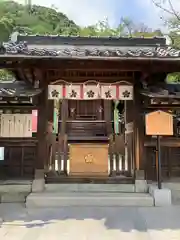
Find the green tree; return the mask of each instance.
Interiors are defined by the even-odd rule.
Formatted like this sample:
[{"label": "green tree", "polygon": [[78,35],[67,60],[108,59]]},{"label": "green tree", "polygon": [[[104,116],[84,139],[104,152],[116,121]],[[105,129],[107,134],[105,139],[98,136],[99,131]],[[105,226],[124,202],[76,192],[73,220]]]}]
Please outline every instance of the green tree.
[{"label": "green tree", "polygon": [[0,41],[6,41],[9,36],[14,30],[18,31],[22,33],[35,34],[56,34],[73,35],[77,35],[79,31],[79,27],[72,21],[67,18],[67,16],[60,12],[56,11],[56,9],[33,5],[28,7],[17,3],[9,1],[5,2],[0,0]]},{"label": "green tree", "polygon": [[132,21],[127,18],[122,18],[120,23],[117,27],[113,28],[110,26],[107,19],[104,21],[100,21],[95,25],[90,26],[86,27],[80,29],[79,35],[82,36],[94,36],[107,37],[111,37],[115,36],[118,37],[127,36],[136,37],[140,37],[142,36],[147,37],[162,36],[162,34],[160,30],[151,31],[153,30],[151,30],[146,26],[142,24],[139,26]]},{"label": "green tree", "polygon": [[107,19],[103,21],[99,21],[96,25],[92,25],[87,27],[81,28],[80,31],[79,35],[82,36],[94,36],[105,37],[120,36],[118,37],[123,36],[123,33],[124,27],[122,23],[117,26],[116,28],[112,28],[109,24],[108,19]]},{"label": "green tree", "polygon": [[[176,9],[171,0],[152,0],[152,1],[156,7],[160,9],[167,14],[165,20],[164,17],[161,17],[161,18],[164,22],[166,26],[167,26],[169,30],[169,34],[173,41],[173,46],[177,48],[180,48],[180,14]],[[180,5],[180,0],[179,3]]]},{"label": "green tree", "polygon": [[[172,42],[172,46],[176,48],[180,49],[180,14],[176,9],[171,0],[152,0],[155,6],[162,10],[163,12],[167,13],[167,16],[165,20],[163,17],[161,17],[164,21],[165,25],[168,27],[169,31],[169,35],[173,41]],[[178,72],[174,73],[168,74],[167,78],[167,82],[175,83],[180,82],[180,73],[176,73]],[[180,1],[179,2],[180,4]]]}]

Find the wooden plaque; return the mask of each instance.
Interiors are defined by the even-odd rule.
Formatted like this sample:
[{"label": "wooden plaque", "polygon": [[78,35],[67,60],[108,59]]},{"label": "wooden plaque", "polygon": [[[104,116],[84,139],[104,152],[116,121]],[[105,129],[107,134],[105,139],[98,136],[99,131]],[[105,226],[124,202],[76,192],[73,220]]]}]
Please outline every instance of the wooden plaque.
[{"label": "wooden plaque", "polygon": [[109,148],[107,144],[71,144],[69,145],[70,155],[70,171],[69,175],[72,176],[76,176],[91,177],[96,176],[94,177],[108,176],[108,148]]},{"label": "wooden plaque", "polygon": [[156,111],[146,114],[145,119],[146,136],[147,135],[162,135],[160,136],[167,135],[173,135],[173,116],[170,114],[166,112],[162,111],[158,110],[160,111]]}]

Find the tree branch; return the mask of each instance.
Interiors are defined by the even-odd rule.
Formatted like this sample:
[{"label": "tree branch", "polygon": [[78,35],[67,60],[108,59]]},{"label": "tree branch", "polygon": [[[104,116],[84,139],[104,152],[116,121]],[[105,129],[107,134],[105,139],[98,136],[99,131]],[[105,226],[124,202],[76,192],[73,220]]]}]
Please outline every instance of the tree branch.
[{"label": "tree branch", "polygon": [[167,13],[171,15],[172,15],[178,19],[179,22],[180,20],[180,16],[178,12],[176,12],[174,8],[171,0],[167,0],[170,7],[170,10],[162,6],[162,4],[157,2],[156,0],[152,0],[152,1],[154,5],[162,10]]}]

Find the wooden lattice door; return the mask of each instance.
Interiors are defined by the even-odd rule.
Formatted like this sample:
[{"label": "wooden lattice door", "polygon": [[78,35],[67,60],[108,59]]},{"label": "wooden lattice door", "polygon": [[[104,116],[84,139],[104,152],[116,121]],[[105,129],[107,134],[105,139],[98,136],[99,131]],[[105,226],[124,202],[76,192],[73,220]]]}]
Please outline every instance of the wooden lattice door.
[{"label": "wooden lattice door", "polygon": [[100,100],[69,100],[68,108],[69,112],[68,114],[69,116],[68,118],[71,120],[102,120],[103,118],[103,110],[102,101]]}]

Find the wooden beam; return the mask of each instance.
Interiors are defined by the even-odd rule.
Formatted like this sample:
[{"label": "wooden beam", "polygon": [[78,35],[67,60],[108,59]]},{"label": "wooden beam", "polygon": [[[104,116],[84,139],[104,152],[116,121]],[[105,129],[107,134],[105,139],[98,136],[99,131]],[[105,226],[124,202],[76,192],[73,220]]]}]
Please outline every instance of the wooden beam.
[{"label": "wooden beam", "polygon": [[176,61],[169,61],[164,59],[164,61],[154,61],[153,59],[145,60],[140,60],[136,59],[130,60],[122,60],[124,59],[116,60],[87,60],[89,59],[84,60],[80,59],[78,60],[56,59],[26,59],[19,61],[13,59],[11,60],[13,61],[9,62],[4,61],[0,63],[0,68],[14,69],[19,67],[24,68],[34,68],[56,70],[61,69],[80,69],[89,70],[87,69],[95,70],[95,71],[99,69],[102,70],[106,69],[111,70],[116,69],[120,69],[123,71],[143,71],[159,72],[164,72],[164,70],[167,72],[174,72],[179,71],[180,63],[180,62]]},{"label": "wooden beam", "polygon": [[140,97],[139,88],[140,88],[139,84],[136,84],[134,87],[134,112],[133,110],[134,118],[134,153],[136,169],[137,171],[140,170],[145,170],[145,159],[144,142],[144,120],[141,115],[142,107],[141,100],[140,102]]},{"label": "wooden beam", "polygon": [[153,105],[143,106],[143,111],[145,111],[150,109],[154,110],[153,109],[165,110],[174,109],[180,109],[180,105],[179,104],[177,105],[173,104],[175,105]]},{"label": "wooden beam", "polygon": [[[67,136],[66,131],[66,127],[67,127],[66,123],[68,116],[68,101],[67,99],[63,99],[62,101],[61,108],[61,118],[60,133],[58,137],[59,137],[58,142],[62,145],[58,147],[62,149],[62,151],[60,152],[59,150],[58,154],[59,162],[61,162],[61,156],[63,155],[64,164],[63,169],[64,169],[64,173],[67,174],[67,167],[68,153]],[[63,151],[63,154],[60,153],[62,153]]]}]

